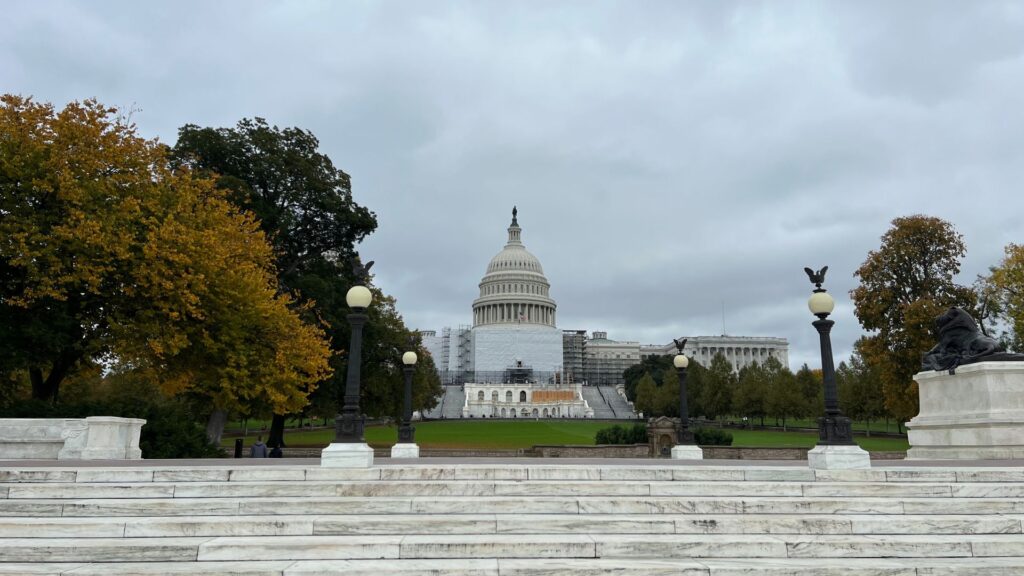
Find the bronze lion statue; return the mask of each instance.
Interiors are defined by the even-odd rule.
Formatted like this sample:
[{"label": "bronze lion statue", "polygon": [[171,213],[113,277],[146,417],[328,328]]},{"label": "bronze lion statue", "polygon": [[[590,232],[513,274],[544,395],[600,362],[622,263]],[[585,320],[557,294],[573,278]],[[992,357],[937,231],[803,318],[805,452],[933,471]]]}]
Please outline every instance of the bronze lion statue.
[{"label": "bronze lion statue", "polygon": [[1005,352],[1003,345],[993,338],[982,333],[974,319],[965,311],[956,307],[952,307],[935,319],[939,337],[938,343],[923,356],[922,365],[923,370],[947,370],[954,371],[957,366],[979,361],[986,357]]}]

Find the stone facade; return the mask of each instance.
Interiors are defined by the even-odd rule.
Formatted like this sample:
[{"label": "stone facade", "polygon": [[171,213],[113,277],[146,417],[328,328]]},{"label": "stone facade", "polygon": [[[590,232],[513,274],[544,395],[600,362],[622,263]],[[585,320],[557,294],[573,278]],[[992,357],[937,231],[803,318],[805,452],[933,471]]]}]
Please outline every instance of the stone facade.
[{"label": "stone facade", "polygon": [[[788,342],[785,338],[738,336],[693,336],[688,338],[684,353],[692,359],[704,366],[708,366],[715,355],[720,353],[738,370],[755,362],[762,364],[769,358],[774,357],[785,367],[789,367]],[[640,347],[641,358],[651,355],[675,355],[678,351],[673,343],[662,345],[645,345]]]},{"label": "stone facade", "polygon": [[638,342],[621,342],[609,339],[606,332],[594,331],[592,337],[587,343],[585,354],[585,371],[587,383],[591,385],[624,385],[623,373],[626,369],[640,363],[640,346]]},{"label": "stone facade", "polygon": [[465,388],[465,404],[462,417],[469,418],[593,418],[593,411],[582,397],[581,384],[565,384],[558,386],[540,385],[536,383],[466,383]]}]

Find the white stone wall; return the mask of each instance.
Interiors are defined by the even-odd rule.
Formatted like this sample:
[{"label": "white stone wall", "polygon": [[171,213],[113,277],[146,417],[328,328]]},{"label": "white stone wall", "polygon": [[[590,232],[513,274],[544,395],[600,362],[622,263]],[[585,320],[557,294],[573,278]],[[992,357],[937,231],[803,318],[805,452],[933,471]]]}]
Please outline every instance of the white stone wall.
[{"label": "white stone wall", "polygon": [[448,370],[448,358],[445,358],[442,353],[442,337],[433,333],[430,335],[423,334],[422,339],[423,347],[429,352],[434,362],[436,369],[442,372]]},{"label": "white stone wall", "polygon": [[563,362],[562,353],[562,334],[557,328],[534,325],[510,325],[473,327],[473,369],[480,372],[502,371],[514,365],[517,360],[521,360],[523,365],[531,368],[537,372],[554,372],[561,371]]},{"label": "white stone wall", "polygon": [[[507,384],[468,383],[465,386],[465,404],[463,410],[463,418],[593,418],[593,410],[582,397],[579,383],[555,388],[529,383]],[[533,402],[534,392],[539,390],[570,390],[574,392],[575,400]]]},{"label": "white stone wall", "polygon": [[142,459],[139,444],[141,429],[147,420],[126,418],[97,416],[80,419],[0,419],[0,459],[55,459],[59,460],[126,459]]}]

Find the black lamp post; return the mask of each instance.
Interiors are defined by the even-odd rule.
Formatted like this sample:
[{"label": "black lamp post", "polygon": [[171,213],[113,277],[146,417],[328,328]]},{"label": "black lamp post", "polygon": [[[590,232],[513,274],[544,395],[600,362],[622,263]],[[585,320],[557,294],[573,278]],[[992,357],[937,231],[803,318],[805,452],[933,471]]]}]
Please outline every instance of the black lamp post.
[{"label": "black lamp post", "polygon": [[398,443],[403,444],[413,444],[415,428],[411,425],[412,409],[412,379],[418,357],[414,351],[408,351],[403,354],[402,359],[404,375],[404,394],[403,419],[398,430]]},{"label": "black lamp post", "polygon": [[359,407],[362,329],[368,318],[366,311],[372,301],[372,293],[366,286],[359,285],[351,287],[346,295],[346,302],[353,311],[346,317],[352,329],[348,363],[347,376],[342,413],[336,419],[336,443],[357,444],[365,443],[364,436],[364,420]]},{"label": "black lamp post", "polygon": [[808,302],[809,309],[819,319],[811,323],[818,331],[820,339],[824,393],[825,415],[818,419],[819,429],[819,438],[818,445],[855,445],[850,419],[842,415],[839,405],[830,335],[834,321],[827,319],[834,308],[834,300],[821,286],[824,281],[827,266],[816,272],[807,267],[805,270],[815,288]]},{"label": "black lamp post", "polygon": [[688,426],[688,413],[686,380],[689,361],[688,357],[683,354],[683,349],[686,343],[687,339],[674,340],[678,352],[673,359],[673,364],[677,371],[679,386],[679,405],[680,423],[678,433],[678,440],[677,444],[685,444],[690,445],[694,444],[694,437]]}]

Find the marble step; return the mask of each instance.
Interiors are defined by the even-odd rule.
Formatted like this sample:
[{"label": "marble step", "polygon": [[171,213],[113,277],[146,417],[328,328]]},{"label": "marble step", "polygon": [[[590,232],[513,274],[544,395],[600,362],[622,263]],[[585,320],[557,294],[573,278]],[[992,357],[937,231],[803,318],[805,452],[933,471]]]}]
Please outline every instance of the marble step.
[{"label": "marble step", "polygon": [[14,484],[1,488],[0,495],[10,499],[133,498],[221,498],[309,496],[314,497],[349,496],[355,497],[406,496],[643,496],[651,495],[696,496],[873,497],[888,498],[1024,498],[1024,484],[1002,483],[982,483],[960,484],[925,482],[863,482],[859,483],[821,482],[762,482],[758,481],[724,482],[671,481],[661,482],[611,481],[416,481],[342,482],[304,481],[142,483],[34,483]]},{"label": "marble step", "polygon": [[366,469],[327,469],[316,466],[243,466],[219,465],[195,467],[153,466],[67,468],[48,467],[34,468],[21,467],[0,469],[0,487],[20,483],[79,482],[112,482],[116,483],[297,481],[462,480],[548,480],[581,481],[594,480],[730,482],[747,481],[804,482],[934,482],[957,483],[992,482],[1024,483],[1024,469],[1009,467],[982,467],[939,470],[915,467],[890,467],[865,470],[811,470],[804,466],[780,467],[758,466],[691,466],[660,464],[612,465],[497,465],[448,464],[444,465],[381,465]]},{"label": "marble step", "polygon": [[281,536],[192,538],[24,538],[0,540],[0,557],[9,562],[165,562],[271,560],[416,559],[463,558],[716,558],[933,558],[1024,557],[1024,534],[969,535],[731,535],[726,539],[718,535],[594,534],[518,534],[514,538],[498,535],[330,536]]},{"label": "marble step", "polygon": [[230,498],[100,499],[16,499],[0,500],[0,517],[191,516],[385,514],[750,514],[872,514],[891,515],[916,514],[978,515],[995,514],[1024,514],[1024,500],[988,498],[805,498],[650,496],[595,497],[437,497],[375,498],[344,497]]},{"label": "marble step", "polygon": [[228,516],[143,518],[121,517],[75,518],[0,518],[0,538],[191,537],[305,535],[531,534],[540,532],[556,534],[863,534],[1022,534],[1022,516],[990,515],[974,516],[952,515],[910,515],[895,517],[872,515],[674,515],[577,515],[534,514],[512,515],[388,515]]},{"label": "marble step", "polygon": [[0,574],[24,576],[148,576],[184,574],[214,576],[378,576],[385,574],[409,576],[619,576],[626,574],[633,576],[978,576],[1018,576],[1024,573],[1024,558],[869,559],[814,560],[798,559],[745,559],[717,558],[688,560],[600,559],[418,559],[213,562],[39,563],[0,563]]}]

